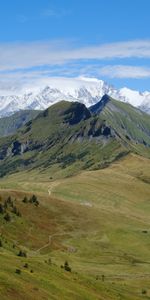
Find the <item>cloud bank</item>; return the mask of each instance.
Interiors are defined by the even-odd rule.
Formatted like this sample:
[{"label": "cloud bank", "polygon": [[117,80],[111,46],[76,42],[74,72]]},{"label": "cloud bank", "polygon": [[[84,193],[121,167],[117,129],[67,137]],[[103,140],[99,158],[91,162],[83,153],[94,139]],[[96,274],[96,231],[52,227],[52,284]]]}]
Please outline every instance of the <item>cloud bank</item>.
[{"label": "cloud bank", "polygon": [[106,76],[110,78],[134,78],[138,79],[142,78],[146,78],[150,77],[150,68],[145,67],[141,67],[126,65],[117,65],[111,66],[113,65],[108,65],[100,69],[99,72],[100,75]]},{"label": "cloud bank", "polygon": [[[50,78],[58,76],[61,77],[79,77],[77,76],[112,78],[124,79],[125,78],[133,79],[150,78],[150,67],[144,66],[125,64],[124,60],[129,62],[129,61],[136,58],[136,63],[138,63],[138,59],[150,59],[150,40],[136,40],[89,46],[76,47],[75,41],[59,40],[54,41],[40,41],[24,43],[24,42],[0,44],[0,87],[1,93],[9,92],[12,93],[30,85],[31,86],[47,83]],[[117,64],[117,60],[120,62],[123,64]]]},{"label": "cloud bank", "polygon": [[0,71],[23,69],[36,67],[47,66],[60,65],[64,64],[68,62],[83,61],[87,60],[89,61],[96,60],[96,61],[117,59],[132,58],[150,58],[150,40],[139,40],[98,45],[82,47],[75,47],[68,42],[60,40],[61,41],[46,42],[42,42],[22,43],[0,44]]}]

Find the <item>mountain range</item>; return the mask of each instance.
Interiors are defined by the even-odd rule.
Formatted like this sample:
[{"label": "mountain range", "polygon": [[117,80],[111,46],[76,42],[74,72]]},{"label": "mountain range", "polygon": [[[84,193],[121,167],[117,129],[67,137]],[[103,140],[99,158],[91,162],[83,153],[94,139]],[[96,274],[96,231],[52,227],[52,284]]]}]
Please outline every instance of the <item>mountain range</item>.
[{"label": "mountain range", "polygon": [[82,103],[89,107],[97,102],[106,94],[120,101],[129,103],[145,112],[150,113],[150,92],[146,91],[142,93],[138,91],[136,91],[126,88],[117,89],[103,81],[93,78],[79,77],[81,78],[52,78],[46,83],[39,84],[39,87],[27,87],[19,92],[13,93],[9,92],[3,96],[2,90],[0,93],[0,101],[1,105],[0,110],[0,117],[11,115],[13,113],[20,110],[43,110],[47,108],[51,105],[57,102],[62,100],[73,101],[77,101]]},{"label": "mountain range", "polygon": [[0,141],[0,175],[2,176],[8,173],[24,170],[38,169],[40,170],[47,169],[57,176],[67,176],[84,169],[98,169],[106,166],[113,161],[125,155],[130,152],[133,152],[150,158],[150,119],[149,115],[143,112],[127,103],[125,103],[115,100],[108,95],[104,95],[101,100],[94,105],[88,108],[83,104],[78,102],[61,101],[51,106],[47,109],[41,112],[22,127],[13,135],[1,138]]}]

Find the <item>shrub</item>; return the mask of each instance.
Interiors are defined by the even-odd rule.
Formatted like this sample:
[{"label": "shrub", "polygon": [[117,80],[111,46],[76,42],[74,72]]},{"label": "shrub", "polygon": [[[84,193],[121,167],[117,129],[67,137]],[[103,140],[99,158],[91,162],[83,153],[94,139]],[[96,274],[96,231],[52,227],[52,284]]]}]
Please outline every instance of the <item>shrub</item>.
[{"label": "shrub", "polygon": [[0,214],[3,214],[4,213],[4,209],[2,204],[0,202]]},{"label": "shrub", "polygon": [[25,196],[22,201],[24,203],[28,203],[28,198]]},{"label": "shrub", "polygon": [[29,202],[35,205],[36,206],[40,205],[39,204],[39,202],[36,196],[34,195],[30,198]]},{"label": "shrub", "polygon": [[102,281],[106,280],[105,279],[105,275],[102,275]]},{"label": "shrub", "polygon": [[18,254],[18,256],[23,257],[27,257],[27,255],[25,251],[21,250],[20,250]]},{"label": "shrub", "polygon": [[15,215],[21,217],[21,214],[15,205],[12,210],[12,213],[17,214]]},{"label": "shrub", "polygon": [[16,214],[17,213],[17,209],[15,205],[12,210],[12,213]]},{"label": "shrub", "polygon": [[20,217],[22,216],[19,210],[18,209],[16,214],[19,218]]},{"label": "shrub", "polygon": [[142,289],[142,294],[145,295],[147,294],[147,290],[146,289]]},{"label": "shrub", "polygon": [[71,272],[71,269],[67,261],[65,261],[64,268],[66,271]]},{"label": "shrub", "polygon": [[11,203],[11,196],[9,196],[6,201],[8,202],[6,203]]},{"label": "shrub", "polygon": [[4,219],[8,222],[12,221],[11,220],[11,215],[10,217],[9,213],[6,213],[4,217]]},{"label": "shrub", "polygon": [[0,247],[3,247],[2,241],[0,239]]},{"label": "shrub", "polygon": [[20,275],[21,274],[21,270],[20,269],[16,269],[15,273]]},{"label": "shrub", "polygon": [[35,203],[37,201],[37,197],[34,195],[33,194],[29,201],[31,203]]},{"label": "shrub", "polygon": [[6,210],[8,208],[8,204],[6,199],[4,202],[4,209]]}]

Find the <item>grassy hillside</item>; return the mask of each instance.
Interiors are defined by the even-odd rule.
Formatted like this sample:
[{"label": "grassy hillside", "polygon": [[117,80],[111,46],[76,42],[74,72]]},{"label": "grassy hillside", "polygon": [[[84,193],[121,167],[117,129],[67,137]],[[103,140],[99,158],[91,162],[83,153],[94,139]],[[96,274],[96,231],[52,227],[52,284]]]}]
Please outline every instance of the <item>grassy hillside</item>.
[{"label": "grassy hillside", "polygon": [[145,145],[150,146],[150,118],[148,114],[146,114],[127,103],[122,103],[124,102],[117,101],[106,95],[105,95],[100,102],[95,105],[91,108],[92,112],[97,113],[104,119],[107,120],[107,124],[112,127],[115,132],[120,140],[126,144],[141,144]]},{"label": "grassy hillside", "polygon": [[[20,213],[21,217],[14,215],[8,206],[8,210],[11,216],[11,222],[4,221],[4,216],[0,214],[1,238],[3,245],[0,249],[1,254],[0,287],[2,299],[97,299],[115,300],[120,299],[132,300],[149,299],[150,295],[149,283],[150,277],[149,265],[150,261],[149,247],[150,223],[149,219],[150,207],[150,159],[130,154],[105,169],[94,171],[85,171],[71,178],[55,180],[49,177],[47,170],[42,173],[37,171],[17,173],[4,178],[0,180],[1,193],[1,204],[11,194],[12,199]],[[39,202],[39,207],[29,202],[25,203],[21,201],[26,194],[28,200],[35,192]],[[72,271],[68,272],[61,267],[67,259]],[[16,256],[21,249],[27,252],[27,258]],[[16,274],[16,269],[21,270],[21,274]],[[28,263],[28,269],[23,266]]]},{"label": "grassy hillside", "polygon": [[137,142],[142,143],[145,145],[150,145],[150,124],[149,117],[148,115],[143,113],[139,110],[137,110],[133,109],[131,105],[127,104],[126,106],[123,106],[121,102],[117,103],[117,107],[121,110],[115,113],[114,112],[113,123],[112,122],[112,118],[110,118],[110,114],[107,108],[105,112],[104,110],[104,114],[105,118],[109,113],[109,120],[111,120],[111,123],[114,127],[114,122],[116,122],[116,130],[118,125],[121,125],[119,129],[122,128],[122,137],[123,135],[123,129],[126,133],[126,136],[128,140],[136,139]]},{"label": "grassy hillside", "polygon": [[[11,196],[17,208],[21,213],[21,217],[17,217],[11,213],[11,221],[7,222],[3,220],[3,214],[0,219],[1,227],[1,235],[0,239],[2,243],[2,247],[0,247],[0,260],[1,264],[0,277],[0,283],[1,299],[71,299],[85,299],[89,297],[91,299],[101,299],[99,296],[99,289],[96,291],[91,278],[83,274],[79,274],[74,270],[68,272],[60,267],[65,264],[65,259],[69,259],[70,251],[67,246],[62,244],[63,239],[74,233],[68,228],[71,223],[76,224],[75,217],[82,224],[84,209],[79,211],[78,207],[66,204],[55,199],[40,198],[40,203],[39,207],[29,204],[22,203],[24,194],[17,192],[12,192]],[[20,250],[25,251],[27,257],[22,257],[18,256]],[[11,193],[1,193],[2,201]],[[64,254],[62,257],[57,258],[55,251]],[[51,243],[47,244],[50,240],[51,235]],[[31,195],[27,194],[28,198]]]}]

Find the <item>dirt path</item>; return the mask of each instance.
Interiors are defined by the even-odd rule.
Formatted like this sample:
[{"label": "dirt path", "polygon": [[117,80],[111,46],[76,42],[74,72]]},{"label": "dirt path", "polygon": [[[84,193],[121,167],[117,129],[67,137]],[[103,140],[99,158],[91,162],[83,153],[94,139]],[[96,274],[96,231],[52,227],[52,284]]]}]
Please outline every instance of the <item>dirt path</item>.
[{"label": "dirt path", "polygon": [[48,193],[50,197],[52,193],[52,191],[53,189],[60,184],[60,181],[55,181],[57,182],[52,182],[50,186],[48,188]]},{"label": "dirt path", "polygon": [[37,255],[39,253],[40,255],[40,251],[46,248],[51,246],[52,242],[52,239],[57,236],[61,236],[69,234],[70,233],[54,233],[56,234],[49,235],[48,242],[49,243],[47,243],[38,249],[33,251],[31,251],[29,255],[32,256]]}]

